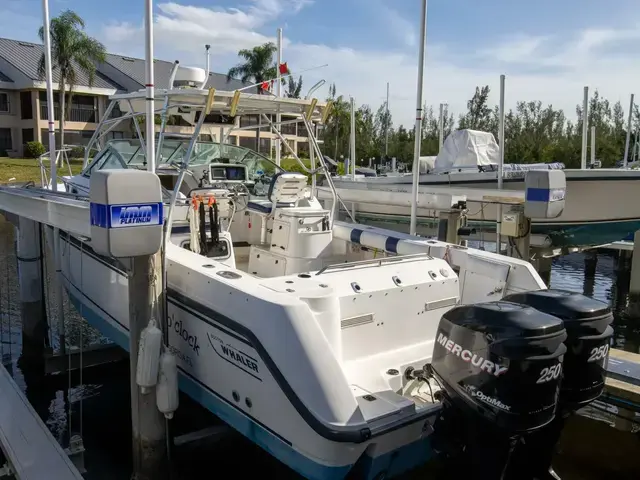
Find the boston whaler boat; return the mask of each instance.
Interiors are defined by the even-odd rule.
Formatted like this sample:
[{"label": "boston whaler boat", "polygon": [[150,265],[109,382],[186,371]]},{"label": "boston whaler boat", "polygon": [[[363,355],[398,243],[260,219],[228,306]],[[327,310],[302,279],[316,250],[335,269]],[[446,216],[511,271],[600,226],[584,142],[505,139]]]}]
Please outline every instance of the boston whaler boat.
[{"label": "boston whaler boat", "polygon": [[[334,203],[326,210],[315,197],[304,174],[285,172],[267,159],[245,149],[197,141],[205,117],[211,113],[232,116],[272,113],[295,115],[306,126],[322,172],[327,170],[311,125],[327,120],[328,106],[315,100],[289,99],[235,92],[170,87],[156,90],[156,112],[180,115],[196,126],[189,141],[172,139],[161,129],[158,144],[158,174],[163,184],[170,241],[165,248],[167,266],[168,346],[178,359],[181,389],[235,429],[308,479],[390,478],[425,462],[438,453],[455,458],[462,453],[470,460],[456,463],[481,472],[501,472],[515,444],[511,440],[533,431],[527,438],[545,438],[543,453],[554,444],[558,408],[571,409],[598,396],[602,387],[602,365],[606,359],[611,317],[607,306],[578,295],[548,290],[529,262],[469,248],[334,219],[338,198],[329,178]],[[127,272],[122,262],[96,254],[88,240],[61,232],[60,266],[69,297],[85,318],[124,349],[128,349],[129,312]],[[144,168],[144,149],[137,140],[107,142],[80,175],[65,179],[68,193],[86,201],[91,174],[98,170]],[[114,96],[87,150],[117,123],[143,115],[144,91]],[[113,120],[109,113],[116,103],[126,114]],[[534,470],[530,463],[512,478]],[[579,344],[581,348],[567,351],[565,345]],[[549,468],[541,454],[541,469]],[[278,124],[269,123],[278,135]]]},{"label": "boston whaler boat", "polygon": [[[640,186],[640,170],[606,169],[565,169],[563,164],[504,164],[503,188],[509,190],[525,190],[525,172],[532,169],[564,169],[568,188],[565,210],[558,218],[532,220],[532,233],[549,237],[553,246],[569,246],[600,245],[619,240],[640,229],[640,205],[627,201]],[[463,192],[471,188],[497,188],[497,167],[500,157],[499,147],[491,133],[463,129],[452,132],[447,138],[432,170],[420,175],[419,185],[428,192],[428,187],[448,187],[456,188]],[[347,174],[333,180],[337,188],[347,188],[410,192],[412,187],[412,175],[404,175],[373,177],[358,177],[353,181]],[[410,213],[409,209],[404,207],[372,205],[363,201],[355,204],[357,217],[371,224],[407,223]],[[470,225],[482,229],[493,230],[496,220],[496,207],[490,205],[470,204]],[[419,224],[433,225],[434,212],[420,207],[417,212]]]}]

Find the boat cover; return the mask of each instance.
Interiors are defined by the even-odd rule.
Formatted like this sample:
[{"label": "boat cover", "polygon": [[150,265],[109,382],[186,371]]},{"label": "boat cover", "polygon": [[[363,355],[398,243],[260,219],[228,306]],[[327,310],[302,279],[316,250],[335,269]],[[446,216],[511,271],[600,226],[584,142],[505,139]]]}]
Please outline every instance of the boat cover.
[{"label": "boat cover", "polygon": [[[492,133],[466,129],[453,131],[446,139],[441,151],[435,159],[433,168],[434,173],[449,172],[453,170],[470,169],[486,171],[493,171],[497,170],[500,158],[500,148]],[[518,164],[504,164],[503,171],[522,171],[538,169],[564,169],[565,165],[559,161],[554,163]]]}]

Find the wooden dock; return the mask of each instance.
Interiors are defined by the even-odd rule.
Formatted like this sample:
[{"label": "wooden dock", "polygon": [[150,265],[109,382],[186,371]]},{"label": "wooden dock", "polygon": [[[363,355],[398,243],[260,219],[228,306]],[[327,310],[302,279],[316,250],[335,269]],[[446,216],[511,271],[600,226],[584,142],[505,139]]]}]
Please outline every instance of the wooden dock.
[{"label": "wooden dock", "polygon": [[19,480],[40,480],[44,479],[59,480],[79,480],[83,478],[24,395],[5,368],[0,363],[0,447],[8,463],[11,473]]},{"label": "wooden dock", "polygon": [[637,413],[640,413],[640,354],[615,349],[611,349],[607,372],[607,376],[605,386],[605,391],[602,397],[602,400],[617,407],[619,412],[616,423],[616,427],[624,430],[631,430]]}]

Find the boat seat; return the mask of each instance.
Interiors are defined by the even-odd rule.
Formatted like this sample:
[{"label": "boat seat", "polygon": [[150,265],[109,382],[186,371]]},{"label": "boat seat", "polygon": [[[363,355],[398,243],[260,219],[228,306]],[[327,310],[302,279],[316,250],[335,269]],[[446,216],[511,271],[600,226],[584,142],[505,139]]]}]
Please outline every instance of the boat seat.
[{"label": "boat seat", "polygon": [[303,174],[292,172],[279,172],[272,178],[268,192],[267,199],[253,199],[249,201],[248,208],[256,213],[263,215],[269,215],[273,213],[276,208],[289,208],[297,206],[298,202],[305,197],[305,191],[307,187],[307,177]]},{"label": "boat seat", "polygon": [[294,172],[278,172],[272,179],[268,192],[267,198],[274,204],[281,203],[296,203],[304,197],[304,193],[307,187],[307,179],[306,175]]}]

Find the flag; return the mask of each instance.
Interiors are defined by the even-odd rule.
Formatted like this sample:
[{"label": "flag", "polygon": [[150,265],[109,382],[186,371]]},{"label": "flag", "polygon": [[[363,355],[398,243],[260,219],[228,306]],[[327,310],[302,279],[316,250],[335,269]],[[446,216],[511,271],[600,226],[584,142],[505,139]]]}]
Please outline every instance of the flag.
[{"label": "flag", "polygon": [[288,67],[287,62],[286,62],[279,64],[279,71],[281,75],[287,74],[288,72]]}]

